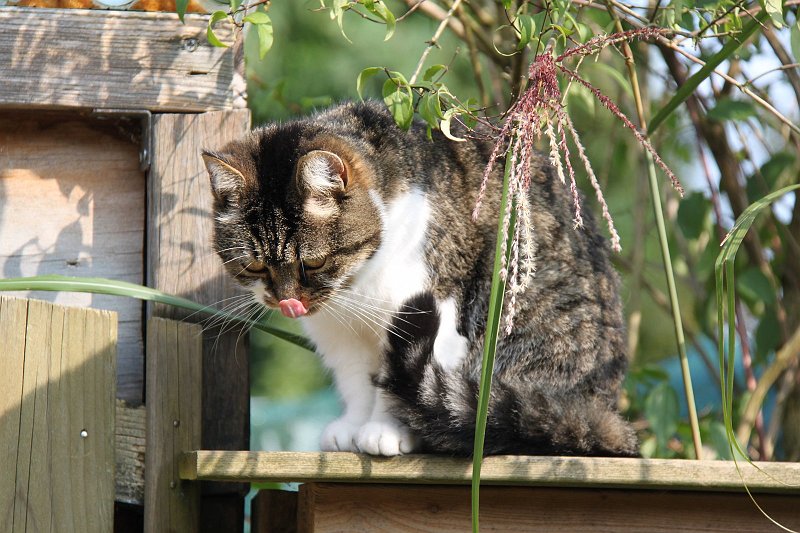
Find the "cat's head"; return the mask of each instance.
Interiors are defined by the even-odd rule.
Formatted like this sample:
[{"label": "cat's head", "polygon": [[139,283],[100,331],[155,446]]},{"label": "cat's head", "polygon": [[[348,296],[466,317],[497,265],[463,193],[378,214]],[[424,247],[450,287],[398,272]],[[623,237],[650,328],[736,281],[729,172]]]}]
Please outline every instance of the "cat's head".
[{"label": "cat's head", "polygon": [[295,122],[256,130],[244,139],[231,143],[218,152],[203,152],[214,198],[214,245],[227,270],[238,282],[252,290],[257,300],[291,317],[324,309],[326,300],[352,276],[377,249],[381,241],[381,218],[374,191],[375,171],[369,161],[369,147],[356,138],[349,138],[303,122]]}]

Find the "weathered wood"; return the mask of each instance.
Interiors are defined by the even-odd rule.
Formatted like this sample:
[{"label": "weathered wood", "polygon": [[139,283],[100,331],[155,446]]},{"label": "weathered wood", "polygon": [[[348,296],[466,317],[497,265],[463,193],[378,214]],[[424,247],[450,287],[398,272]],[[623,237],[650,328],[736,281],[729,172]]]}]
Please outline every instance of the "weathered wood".
[{"label": "weathered wood", "polygon": [[[744,494],[571,489],[521,487],[483,487],[481,493],[480,531],[487,532],[595,533],[599,531],[657,533],[692,532],[764,532],[772,526]],[[435,531],[439,533],[470,531],[470,492],[468,487],[436,486],[408,486],[319,484],[301,485],[298,533],[320,533],[348,531],[393,533]],[[796,496],[759,495],[758,501],[773,517],[787,526],[797,528],[800,518]]]},{"label": "weathered wood", "polygon": [[270,489],[263,489],[252,499],[251,514],[251,532],[256,533],[297,533],[298,505],[298,493],[293,491]]},{"label": "weathered wood", "polygon": [[147,411],[146,432],[147,444],[145,490],[145,531],[150,533],[171,532],[193,532],[198,530],[199,485],[181,481],[177,475],[178,461],[181,450],[201,442],[200,416],[201,412],[202,340],[200,326],[158,318],[148,320],[147,345],[148,356],[146,398]]},{"label": "weathered wood", "polygon": [[142,505],[144,501],[145,460],[146,444],[146,410],[144,406],[132,407],[117,398],[116,405],[115,450],[116,466],[116,501],[125,503]]},{"label": "weathered wood", "polygon": [[[125,108],[192,112],[231,108],[233,104],[232,82],[234,54],[231,49],[212,47],[206,40],[207,15],[185,15],[185,25],[173,14],[97,10],[47,10],[0,6],[0,80],[0,106],[31,107]],[[225,42],[233,42],[233,27],[223,22],[215,25],[215,33]]]},{"label": "weathered wood", "polygon": [[0,337],[4,340],[0,378],[0,450],[4,472],[0,479],[0,529],[11,532],[59,529],[93,532],[111,532],[113,525],[115,356],[117,331],[116,316],[110,312],[63,307],[40,301],[13,300],[0,296]]},{"label": "weathered wood", "polygon": [[[148,190],[148,285],[172,294],[178,294],[204,304],[217,304],[224,307],[226,300],[241,291],[224,270],[212,247],[211,193],[207,174],[199,149],[204,147],[214,149],[245,134],[249,128],[250,116],[248,110],[215,112],[196,115],[158,115],[154,117],[154,150]],[[210,327],[207,322],[204,333],[203,382],[203,448],[240,451],[249,447],[249,372],[246,334],[228,324],[223,327]],[[151,311],[154,315],[197,322],[208,317],[156,305]],[[205,487],[203,491],[234,492],[243,497],[248,487],[229,486]],[[240,516],[243,511],[243,498],[238,505]],[[205,501],[203,509],[212,507]]]},{"label": "weathered wood", "polygon": [[27,310],[27,301],[0,297],[0,337],[3,343],[3,349],[0,353],[0,366],[3,370],[0,374],[0,463],[4,470],[13,468],[14,475],[5,474],[0,477],[0,530],[12,531],[14,520],[14,513],[16,490],[16,465],[20,442],[20,417],[23,406],[23,376]]},{"label": "weathered wood", "polygon": [[[139,166],[139,144],[131,139],[138,135],[138,125],[118,120],[83,117],[75,113],[28,113],[0,110],[0,277],[11,277],[53,274],[109,278],[136,283],[144,282],[143,263],[145,204],[145,177]],[[117,312],[119,317],[118,392],[122,398],[137,403],[142,403],[143,386],[142,305],[138,300],[83,293],[14,293],[19,296],[31,296],[60,304],[107,309]]]},{"label": "weathered wood", "polygon": [[[306,482],[317,481],[445,484],[462,484],[471,482],[472,465],[471,460],[428,455],[408,455],[388,458],[343,452],[234,452],[201,450],[184,454],[181,459],[180,475],[184,479],[260,482]],[[493,456],[485,458],[481,471],[483,484],[621,488],[632,487],[648,489],[743,491],[742,481],[733,462],[660,459],[516,456]],[[760,471],[740,461],[741,472],[751,492],[800,493],[800,463],[756,463]]]}]

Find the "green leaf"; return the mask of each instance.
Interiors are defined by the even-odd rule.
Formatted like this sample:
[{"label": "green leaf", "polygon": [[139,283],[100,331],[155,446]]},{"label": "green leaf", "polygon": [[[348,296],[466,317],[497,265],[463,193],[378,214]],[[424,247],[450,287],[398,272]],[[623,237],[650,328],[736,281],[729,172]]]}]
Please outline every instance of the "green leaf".
[{"label": "green leaf", "polygon": [[184,17],[186,12],[189,4],[189,0],[176,0],[176,12],[178,15],[181,22],[185,24]]},{"label": "green leaf", "polygon": [[344,11],[350,7],[350,0],[333,0],[331,8],[331,18],[336,20],[341,33],[344,38],[350,43],[353,43],[346,34],[343,27],[343,21]]},{"label": "green leaf", "polygon": [[[736,285],[735,280],[734,261],[745,236],[759,214],[776,200],[785,194],[800,189],[800,184],[795,184],[770,193],[746,208],[723,241],[721,249],[715,264],[715,289],[717,306],[718,349],[721,389],[723,416],[730,449],[735,458],[734,451],[746,458],[748,457],[736,439],[732,423],[733,411],[734,360],[736,342],[735,315],[735,297],[733,289]],[[727,323],[727,333],[724,329]],[[727,318],[725,312],[727,307]]]},{"label": "green leaf", "polygon": [[239,8],[241,6],[242,0],[229,0],[230,9],[231,9],[230,13],[234,15]]},{"label": "green leaf", "polygon": [[766,10],[772,20],[775,27],[779,29],[783,27],[784,23],[782,8],[782,0],[759,0],[762,8]]},{"label": "green leaf", "polygon": [[765,275],[756,267],[752,267],[736,277],[736,288],[741,297],[753,308],[756,304],[761,303],[770,304],[774,302],[775,298],[774,289]]},{"label": "green leaf", "polygon": [[778,152],[772,156],[770,160],[763,164],[760,169],[760,173],[766,182],[770,190],[774,189],[778,185],[780,176],[795,163],[796,157],[792,152]]},{"label": "green leaf", "polygon": [[747,24],[739,35],[728,40],[722,48],[707,61],[705,65],[688,79],[676,92],[667,104],[652,119],[648,127],[648,135],[652,135],[658,127],[680,104],[684,102],[713,71],[721,63],[727,59],[756,31],[760,28],[767,16],[766,12],[762,10]]},{"label": "green leaf", "polygon": [[678,224],[685,237],[689,239],[697,239],[702,233],[705,228],[711,206],[710,202],[701,192],[694,192],[682,200],[679,204],[677,219]]},{"label": "green leaf", "polygon": [[384,84],[382,93],[384,102],[390,111],[397,125],[404,130],[408,130],[413,120],[413,100],[410,88],[408,87],[407,82],[404,84],[398,79],[393,77],[387,80]]},{"label": "green leaf", "polygon": [[442,111],[438,93],[427,92],[420,98],[419,109],[419,114],[426,122],[430,128],[437,128],[440,120],[444,117]]},{"label": "green leaf", "polygon": [[795,62],[800,61],[800,17],[798,17],[795,23],[790,30],[790,44],[792,52]]},{"label": "green leaf", "polygon": [[519,15],[515,22],[520,35],[519,42],[517,46],[518,51],[524,49],[531,41],[535,35],[536,31],[536,25],[533,17],[528,15]]},{"label": "green leaf", "polygon": [[243,18],[243,22],[248,22],[255,25],[262,24],[271,24],[271,20],[267,13],[261,11],[257,11],[250,14]]},{"label": "green leaf", "polygon": [[667,383],[661,383],[650,391],[645,401],[645,416],[648,421],[660,447],[664,447],[678,429],[679,406],[677,394],[673,388]]},{"label": "green leaf", "polygon": [[774,306],[768,306],[761,318],[755,332],[755,357],[756,363],[762,364],[767,361],[767,356],[779,346],[781,335],[780,327]]},{"label": "green leaf", "polygon": [[208,23],[207,32],[207,39],[209,43],[216,47],[228,47],[228,45],[219,40],[216,36],[213,31],[213,25],[220,21],[227,18],[229,16],[225,12],[220,10],[213,13]]},{"label": "green leaf", "polygon": [[[517,212],[512,202],[511,216],[506,229],[502,215],[498,219],[498,224],[493,272],[489,300],[480,378],[473,451],[473,466],[471,486],[472,533],[479,533],[479,500],[480,478],[486,430],[488,409],[495,356],[506,285],[500,274],[504,258],[503,250],[505,242],[505,262],[509,259],[512,247],[508,242],[513,238]],[[506,155],[501,202],[498,213],[505,213],[509,200],[509,192],[510,174],[513,163],[513,151],[509,150]]]},{"label": "green leaf", "polygon": [[439,126],[443,134],[449,139],[456,142],[464,142],[467,140],[462,138],[456,137],[451,133],[451,122],[453,118],[459,114],[459,110],[452,108],[446,111],[443,118],[440,122]]},{"label": "green leaf", "polygon": [[756,115],[756,111],[752,101],[747,101],[735,100],[728,98],[722,98],[717,105],[708,112],[708,117],[718,121],[729,120],[745,120]]},{"label": "green leaf", "polygon": [[374,76],[385,69],[382,67],[368,67],[361,71],[357,79],[357,93],[363,101],[363,86],[366,81],[370,78]]},{"label": "green leaf", "polygon": [[223,318],[262,330],[286,341],[313,352],[314,348],[309,341],[297,335],[268,324],[263,320],[256,322],[246,318],[180,297],[167,294],[152,288],[131,283],[101,278],[87,278],[56,275],[34,276],[36,277],[0,279],[0,291],[45,291],[90,293],[129,297],[145,301],[151,301]]},{"label": "green leaf", "polygon": [[255,26],[257,32],[259,44],[259,58],[262,60],[271,48],[273,43],[273,29],[271,20],[267,13],[260,11],[252,13],[243,18],[243,22],[247,22]]},{"label": "green leaf", "polygon": [[447,66],[440,64],[436,64],[428,68],[423,75],[423,81],[432,81],[435,76],[439,73],[447,70]]}]

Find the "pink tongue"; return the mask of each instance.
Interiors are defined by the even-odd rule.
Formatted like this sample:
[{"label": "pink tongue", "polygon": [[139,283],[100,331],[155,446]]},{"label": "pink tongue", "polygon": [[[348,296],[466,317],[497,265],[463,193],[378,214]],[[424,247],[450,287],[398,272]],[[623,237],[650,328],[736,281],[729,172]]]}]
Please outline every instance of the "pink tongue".
[{"label": "pink tongue", "polygon": [[279,306],[281,311],[284,316],[291,318],[296,318],[305,315],[308,311],[302,302],[295,299],[288,299],[279,301]]}]

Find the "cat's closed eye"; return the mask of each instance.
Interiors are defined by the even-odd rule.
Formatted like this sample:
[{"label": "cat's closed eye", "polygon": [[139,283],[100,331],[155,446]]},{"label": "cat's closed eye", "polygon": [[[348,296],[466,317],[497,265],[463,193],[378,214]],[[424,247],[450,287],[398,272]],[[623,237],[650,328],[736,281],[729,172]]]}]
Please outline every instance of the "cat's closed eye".
[{"label": "cat's closed eye", "polygon": [[262,273],[266,271],[268,267],[263,261],[257,260],[253,260],[243,267],[245,271],[256,274]]},{"label": "cat's closed eye", "polygon": [[307,271],[311,271],[321,269],[325,265],[327,261],[327,257],[321,257],[319,258],[306,258],[302,260],[302,264],[303,268]]}]

